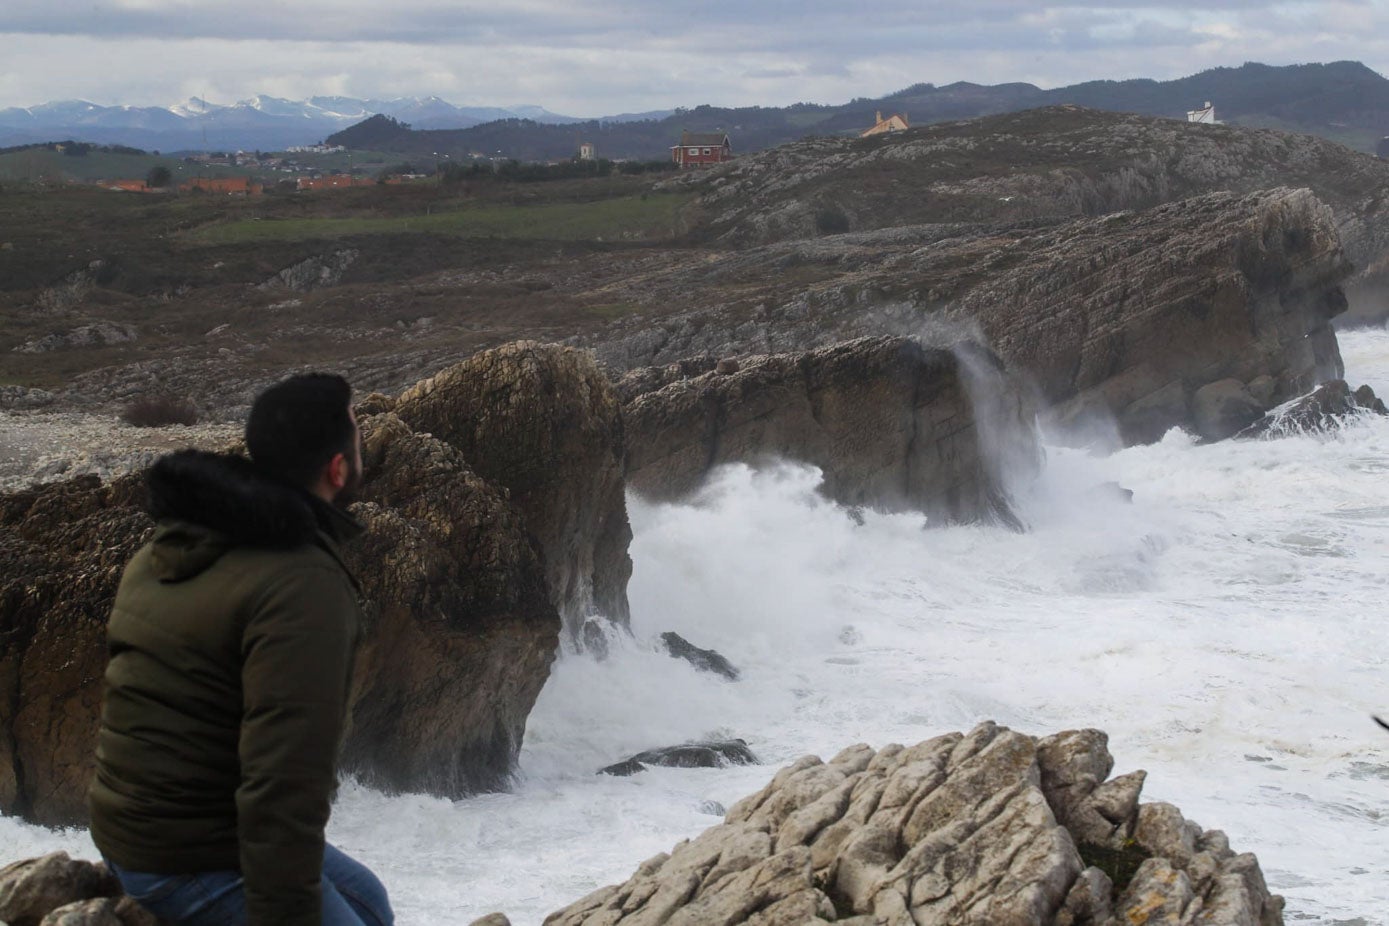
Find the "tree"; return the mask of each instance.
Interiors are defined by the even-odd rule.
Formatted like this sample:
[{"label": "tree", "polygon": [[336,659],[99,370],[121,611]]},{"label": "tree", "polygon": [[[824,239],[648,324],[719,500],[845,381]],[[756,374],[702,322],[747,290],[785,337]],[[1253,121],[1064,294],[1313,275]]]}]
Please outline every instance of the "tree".
[{"label": "tree", "polygon": [[171,183],[172,177],[170,170],[165,165],[156,165],[148,171],[146,179],[146,185],[151,188],[162,188],[166,187]]}]

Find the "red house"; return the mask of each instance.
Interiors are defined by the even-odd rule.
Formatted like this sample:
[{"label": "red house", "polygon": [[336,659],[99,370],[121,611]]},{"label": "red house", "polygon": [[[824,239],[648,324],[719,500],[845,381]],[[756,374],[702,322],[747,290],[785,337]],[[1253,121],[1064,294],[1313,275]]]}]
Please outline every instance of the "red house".
[{"label": "red house", "polygon": [[722,132],[706,133],[694,133],[686,131],[682,133],[679,145],[671,147],[671,160],[682,168],[704,167],[731,160],[732,156],[730,139],[728,135]]}]

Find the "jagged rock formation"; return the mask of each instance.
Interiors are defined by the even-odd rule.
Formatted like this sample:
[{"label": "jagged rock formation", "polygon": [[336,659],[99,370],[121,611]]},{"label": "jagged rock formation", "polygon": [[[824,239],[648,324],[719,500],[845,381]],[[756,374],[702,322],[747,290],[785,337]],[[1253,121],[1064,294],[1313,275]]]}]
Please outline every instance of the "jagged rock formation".
[{"label": "jagged rock formation", "polygon": [[643,751],[615,764],[600,769],[598,773],[624,777],[635,774],[651,766],[659,766],[683,768],[714,768],[732,765],[744,765],[757,763],[757,759],[742,738],[733,740],[689,743]]},{"label": "jagged rock formation", "polygon": [[360,250],[347,248],[323,255],[313,256],[283,269],[259,286],[263,290],[286,289],[298,292],[305,292],[318,288],[338,284],[347,270],[360,256]]},{"label": "jagged rock formation", "polygon": [[1267,409],[1343,373],[1330,319],[1346,307],[1340,284],[1348,272],[1331,211],[1307,190],[1278,189],[1243,195],[1216,193],[1136,213],[1120,213],[1053,226],[970,227],[920,226],[778,244],[684,261],[664,274],[648,274],[629,288],[609,287],[609,297],[676,305],[693,293],[710,309],[619,323],[597,350],[601,360],[618,369],[661,365],[700,355],[724,357],[806,349],[869,333],[925,334],[933,344],[976,338],[989,344],[1014,374],[1033,378],[1043,400],[1065,420],[1094,410],[1114,416],[1127,443],[1152,441],[1174,424],[1196,429],[1192,404],[1198,389],[1229,378],[1267,396]]},{"label": "jagged rock formation", "polygon": [[560,610],[569,633],[577,640],[583,621],[595,612],[623,626],[629,619],[626,585],[632,570],[627,550],[631,538],[623,491],[623,413],[610,382],[587,352],[532,342],[519,342],[475,355],[404,392],[394,406],[395,414],[416,430],[429,433],[459,449],[482,477],[505,487],[543,551],[552,601]]},{"label": "jagged rock formation", "polygon": [[[346,553],[362,585],[367,622],[356,671],[344,765],[377,786],[455,796],[504,785],[519,751],[527,716],[545,681],[561,635],[556,591],[598,601],[625,601],[627,524],[621,494],[621,425],[613,389],[586,354],[571,350],[524,345],[480,356],[393,403],[375,396],[362,416],[368,482],[355,511],[369,529]],[[150,533],[140,474],[101,483],[93,476],[0,496],[0,809],[45,824],[76,824],[85,819],[84,795],[91,768],[105,657],[104,626],[124,564]],[[436,437],[410,428],[406,414],[436,431]]]},{"label": "jagged rock formation", "polygon": [[13,350],[20,353],[44,353],[60,350],[78,348],[98,347],[129,342],[138,339],[138,331],[132,325],[103,321],[98,321],[91,324],[80,326],[64,333],[54,333],[24,343]]},{"label": "jagged rock formation", "polygon": [[1323,384],[1311,393],[1259,419],[1241,431],[1238,437],[1277,437],[1338,429],[1352,416],[1364,413],[1387,415],[1389,411],[1370,386],[1363,385],[1353,391],[1344,380],[1337,379]]},{"label": "jagged rock formation", "polygon": [[103,864],[70,859],[66,853],[58,852],[35,859],[17,861],[0,869],[0,921],[13,926],[157,926],[157,919],[122,893],[119,884]]},{"label": "jagged rock formation", "polygon": [[714,650],[701,648],[673,632],[665,632],[660,635],[661,642],[671,657],[686,661],[700,671],[714,673],[732,681],[740,680],[741,672],[726,657]]},{"label": "jagged rock formation", "polygon": [[419,790],[454,796],[504,787],[519,753],[527,717],[546,680],[558,645],[559,620],[548,594],[540,556],[527,533],[522,515],[508,501],[505,490],[478,475],[458,450],[434,438],[413,432],[395,415],[382,414],[363,421],[364,464],[370,477],[355,513],[368,530],[345,550],[366,602],[366,633],[355,667],[350,730],[341,763],[364,781],[387,790]]},{"label": "jagged rock formation", "polygon": [[78,823],[85,819],[84,794],[91,773],[105,659],[105,624],[124,563],[149,536],[151,524],[141,510],[143,482],[132,475],[101,485],[93,475],[39,489],[0,495],[0,811],[49,825]]},{"label": "jagged rock formation", "polygon": [[625,401],[628,485],[653,499],[671,499],[693,491],[713,466],[734,461],[751,463],[778,458],[811,463],[823,469],[825,493],[842,503],[896,510],[915,508],[945,519],[1010,518],[1001,466],[1005,446],[1026,465],[1035,467],[1039,458],[1030,410],[1015,383],[1002,376],[985,385],[972,369],[997,372],[997,360],[980,348],[933,349],[907,338],[866,338],[803,353],[749,357],[733,373],[706,372],[682,380],[680,373],[703,365],[678,364],[660,371],[635,371],[618,384]]},{"label": "jagged rock formation", "polygon": [[547,926],[746,924],[765,926],[836,922],[867,926],[919,926],[925,924],[1113,926],[1143,923],[1201,923],[1210,926],[1274,926],[1282,923],[1282,898],[1269,894],[1255,856],[1234,853],[1220,830],[1204,831],[1169,804],[1139,804],[1144,772],[1108,779],[1113,764],[1103,732],[1075,730],[1038,740],[986,722],[967,734],[947,734],[909,748],[851,746],[828,763],[809,756],[780,771],[764,789],[732,806],[722,824],[647,861],[623,884],[605,887],[546,918]]}]

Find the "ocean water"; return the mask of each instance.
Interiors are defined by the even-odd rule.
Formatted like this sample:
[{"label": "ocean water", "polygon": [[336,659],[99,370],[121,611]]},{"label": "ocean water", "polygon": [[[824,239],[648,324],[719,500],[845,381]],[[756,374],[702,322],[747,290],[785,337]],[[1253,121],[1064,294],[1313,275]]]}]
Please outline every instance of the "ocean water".
[{"label": "ocean water", "polygon": [[[1052,446],[1041,478],[1018,494],[1029,533],[979,526],[926,529],[921,516],[848,512],[818,496],[816,470],[792,464],[762,471],[730,466],[686,505],[649,505],[633,497],[632,638],[615,640],[609,660],[562,655],[531,717],[515,790],[461,801],[382,795],[348,782],[333,815],[328,837],[382,874],[403,924],[460,923],[499,909],[523,926],[601,886],[627,878],[639,862],[720,821],[721,809],[762,786],[777,767],[809,752],[827,757],[853,743],[912,743],[989,719],[1033,735],[1090,726],[1107,731],[1117,773],[1146,768],[1145,800],[1169,800],[1202,826],[1226,831],[1235,850],[1257,852],[1272,889],[1287,896],[1289,923],[1389,924],[1389,735],[1370,719],[1389,707],[1389,419],[1364,417],[1335,434],[1200,446],[1176,430],[1156,444],[1106,454]],[[643,749],[709,737],[745,738],[763,765],[711,770],[653,769],[626,779],[594,775],[596,769]],[[1389,394],[1389,331],[1341,334],[1348,380]],[[94,851],[83,831],[55,833],[0,818],[1,861],[61,848],[91,857]],[[659,652],[653,641],[667,629],[722,653],[744,672],[736,684],[699,672]],[[1131,503],[1102,487],[1109,481],[1133,491]]]}]

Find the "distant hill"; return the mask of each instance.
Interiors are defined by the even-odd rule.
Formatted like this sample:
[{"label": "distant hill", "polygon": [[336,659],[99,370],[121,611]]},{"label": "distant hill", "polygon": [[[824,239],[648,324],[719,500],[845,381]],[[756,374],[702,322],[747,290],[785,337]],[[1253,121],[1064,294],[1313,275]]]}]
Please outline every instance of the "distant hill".
[{"label": "distant hill", "polygon": [[[80,100],[56,101],[25,108],[0,108],[0,146],[13,146],[59,138],[73,138],[87,142],[124,145],[165,151],[230,149],[271,150],[318,143],[326,136],[381,113],[422,129],[460,128],[505,118],[525,117],[540,122],[560,123],[581,121],[534,106],[502,107],[459,107],[437,97],[372,100],[320,95],[301,102],[262,95],[228,105],[215,104],[196,97],[170,107],[103,106]],[[610,118],[647,118],[650,113]]]},{"label": "distant hill", "polygon": [[[474,153],[528,160],[547,160],[573,156],[580,140],[595,142],[602,157],[648,159],[664,157],[683,131],[729,131],[735,153],[756,151],[808,136],[853,135],[873,124],[877,112],[905,113],[913,126],[1067,103],[1098,109],[1184,119],[1186,112],[1211,100],[1221,121],[1251,127],[1274,128],[1317,135],[1371,154],[1389,131],[1389,81],[1361,63],[1343,62],[1275,67],[1251,62],[1236,68],[1217,68],[1175,80],[1093,81],[1046,91],[1025,82],[989,86],[963,82],[941,86],[920,83],[878,99],[858,99],[843,105],[797,104],[786,108],[766,107],[680,109],[665,117],[629,121],[597,120],[559,125],[509,118],[461,129],[393,133],[389,150],[405,154],[447,153],[456,158]],[[347,145],[341,132],[327,141]]]}]

